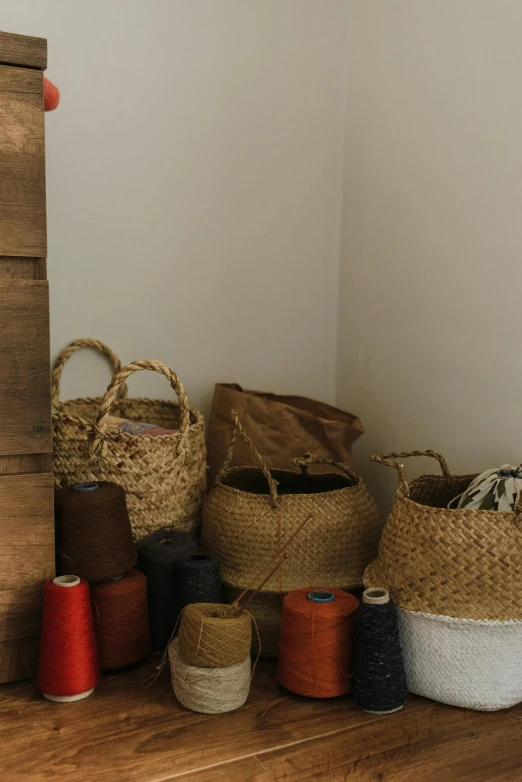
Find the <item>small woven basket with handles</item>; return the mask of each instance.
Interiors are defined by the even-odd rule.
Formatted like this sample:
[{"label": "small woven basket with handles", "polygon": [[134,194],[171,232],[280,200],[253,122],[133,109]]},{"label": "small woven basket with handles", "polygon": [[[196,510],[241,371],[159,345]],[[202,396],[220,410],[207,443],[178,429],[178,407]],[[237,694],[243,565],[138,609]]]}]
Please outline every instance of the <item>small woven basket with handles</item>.
[{"label": "small woven basket with handles", "polygon": [[[134,538],[139,539],[160,528],[168,525],[185,532],[194,533],[198,527],[206,479],[206,458],[203,414],[190,407],[185,389],[173,370],[158,361],[136,361],[122,368],[120,360],[104,343],[90,339],[81,339],[70,344],[56,359],[52,373],[53,431],[53,463],[56,486],[101,480],[118,483],[125,489]],[[109,359],[115,374],[104,396],[60,401],[60,381],[64,364],[76,350],[87,347],[97,349]],[[127,398],[126,379],[133,374],[145,370],[156,371],[166,377],[179,401],[142,398]],[[153,436],[145,433],[136,435],[127,433],[109,423],[111,415],[138,421],[145,421],[159,427],[174,430],[172,434]]]},{"label": "small woven basket with handles", "polygon": [[[522,505],[512,512],[446,507],[452,499],[466,490],[476,475],[451,475],[443,457],[431,450],[373,456],[372,460],[397,470],[399,481],[396,500],[382,533],[378,556],[367,568],[364,575],[365,587],[386,587],[398,606],[399,621],[408,687],[411,692],[456,706],[488,711],[511,707],[522,699]],[[400,460],[414,456],[430,456],[438,461],[443,475],[423,475],[409,484]]]}]

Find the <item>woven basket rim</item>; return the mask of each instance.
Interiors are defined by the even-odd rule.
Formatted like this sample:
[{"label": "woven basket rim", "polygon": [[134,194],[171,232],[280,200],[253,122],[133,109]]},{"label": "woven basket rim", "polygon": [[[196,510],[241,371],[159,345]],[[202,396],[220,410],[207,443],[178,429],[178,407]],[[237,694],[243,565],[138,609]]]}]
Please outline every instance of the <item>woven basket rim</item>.
[{"label": "woven basket rim", "polygon": [[466,617],[455,617],[442,614],[435,614],[431,612],[421,611],[405,608],[397,604],[398,609],[411,615],[415,615],[423,617],[433,621],[437,621],[447,623],[464,623],[473,626],[479,625],[489,627],[522,626],[522,619],[518,620],[514,619],[509,620],[487,619],[477,619]]},{"label": "woven basket rim", "polygon": [[[81,397],[60,402],[60,407],[54,407],[51,420],[64,422],[67,418],[67,425],[80,425],[90,428],[94,428],[95,422],[77,415],[70,414],[63,411],[63,405],[74,403],[101,403],[102,397]],[[108,428],[106,435],[107,439],[122,441],[136,441],[136,438],[145,439],[156,442],[181,435],[179,429],[167,434],[157,435],[152,435],[145,432],[137,434],[131,434],[124,431]],[[144,397],[128,397],[121,401],[128,403],[136,402],[142,404],[152,404],[167,407],[179,408],[179,404],[174,400],[157,399]],[[196,408],[189,408],[190,415],[196,417],[195,421],[190,423],[189,427],[191,431],[204,424],[204,415]]]},{"label": "woven basket rim", "polygon": [[[270,497],[270,491],[268,485],[265,493],[251,492],[228,485],[224,482],[231,473],[236,473],[240,471],[246,471],[260,473],[262,474],[262,470],[254,466],[236,466],[228,469],[226,474],[218,486],[214,487],[214,490],[223,488],[231,491],[236,494],[266,499]],[[359,489],[364,485],[360,476],[356,476],[358,481],[354,484],[327,491],[308,493],[285,493],[279,494],[279,500],[283,500],[283,498],[314,497],[332,496],[348,490],[355,490]],[[269,468],[272,474],[277,474],[284,473],[294,476],[300,476],[301,472],[279,468]],[[343,477],[340,473],[318,473],[322,477],[330,477],[328,476]]]},{"label": "woven basket rim", "polygon": [[[458,514],[460,516],[468,516],[472,518],[478,515],[492,514],[493,518],[499,519],[500,518],[507,520],[517,514],[516,511],[506,511],[463,508],[451,508],[435,506],[424,504],[412,499],[401,491],[400,486],[397,489],[397,500],[402,500],[418,508],[424,509],[443,510],[450,515]],[[439,482],[445,481],[444,476],[433,474],[423,474],[409,484],[410,488],[414,487],[416,482],[426,478],[435,479]],[[470,483],[479,473],[466,475],[456,475],[451,477],[457,480],[469,479]]]},{"label": "woven basket rim", "polygon": [[52,408],[52,417],[55,418],[67,417],[71,420],[76,420],[85,423],[93,424],[91,420],[85,419],[79,416],[74,416],[63,412],[63,406],[70,403],[93,404],[101,405],[103,398],[101,395],[96,397],[83,397],[71,399],[59,402],[59,406],[53,405]]},{"label": "woven basket rim", "polygon": [[505,511],[480,509],[460,508],[451,508],[428,505],[417,502],[404,495],[400,494],[397,498],[405,501],[419,508],[438,510],[438,511],[443,510],[451,515],[457,514],[460,516],[468,516],[471,518],[480,514],[480,515],[491,514],[493,518],[510,518],[516,515],[516,511]]},{"label": "woven basket rim", "polygon": [[[358,486],[349,486],[341,489],[337,489],[327,492],[316,492],[312,494],[300,494],[294,493],[290,494],[278,494],[279,501],[289,501],[290,498],[315,497],[331,496],[352,489],[358,489]],[[226,485],[222,483],[213,490],[224,489],[238,495],[246,495],[249,497],[263,499],[270,498],[270,493],[262,494],[250,492]]]}]

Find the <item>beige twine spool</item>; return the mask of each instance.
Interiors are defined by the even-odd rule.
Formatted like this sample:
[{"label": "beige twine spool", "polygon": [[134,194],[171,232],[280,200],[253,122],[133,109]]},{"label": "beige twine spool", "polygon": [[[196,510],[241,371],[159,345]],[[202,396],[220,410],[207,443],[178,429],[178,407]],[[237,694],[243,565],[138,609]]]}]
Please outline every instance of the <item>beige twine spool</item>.
[{"label": "beige twine spool", "polygon": [[251,618],[249,613],[238,606],[206,603],[194,603],[185,607],[181,617],[179,636],[179,645],[180,653],[188,665],[212,668],[232,666],[243,662],[245,657],[249,656],[252,638]]},{"label": "beige twine spool", "polygon": [[171,670],[172,686],[177,699],[184,707],[195,712],[213,714],[232,711],[241,707],[248,697],[250,686],[251,662],[249,652],[241,662],[225,667],[203,668],[190,665],[185,662],[179,650],[179,639],[176,638],[169,646],[168,651]]}]

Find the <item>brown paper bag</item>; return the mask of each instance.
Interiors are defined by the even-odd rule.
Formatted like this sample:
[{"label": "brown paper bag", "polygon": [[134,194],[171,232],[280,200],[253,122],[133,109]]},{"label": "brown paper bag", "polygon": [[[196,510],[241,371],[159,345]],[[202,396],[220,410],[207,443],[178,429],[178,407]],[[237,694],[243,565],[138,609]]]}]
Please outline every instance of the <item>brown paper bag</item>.
[{"label": "brown paper bag", "polygon": [[[352,464],[351,446],[364,430],[359,418],[328,405],[305,397],[285,396],[253,391],[245,391],[237,384],[216,384],[207,432],[207,449],[209,469],[207,486],[213,487],[215,477],[226,457],[233,425],[231,413],[233,409],[238,411],[240,419],[269,467],[292,469],[292,459],[309,452],[341,462],[347,465]],[[238,437],[231,467],[257,465],[248,446]]]}]

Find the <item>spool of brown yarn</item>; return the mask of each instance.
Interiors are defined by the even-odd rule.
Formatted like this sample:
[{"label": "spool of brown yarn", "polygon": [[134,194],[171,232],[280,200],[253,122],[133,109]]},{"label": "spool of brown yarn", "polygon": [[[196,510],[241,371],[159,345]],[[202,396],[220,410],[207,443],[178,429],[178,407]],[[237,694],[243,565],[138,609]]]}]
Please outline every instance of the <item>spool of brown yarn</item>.
[{"label": "spool of brown yarn", "polygon": [[98,652],[99,667],[103,669],[120,669],[141,661],[150,651],[151,647],[147,607],[147,581],[145,575],[139,571],[133,569],[120,578],[108,582],[92,584],[90,589],[94,628]]},{"label": "spool of brown yarn", "polygon": [[136,550],[132,537],[131,527],[127,509],[124,489],[115,483],[101,482],[67,486],[55,492],[57,568],[60,574],[74,573],[92,583],[110,580],[128,571],[135,565],[137,557]]},{"label": "spool of brown yarn", "polygon": [[250,653],[252,634],[250,614],[239,606],[210,603],[196,603],[185,606],[181,618],[179,636],[179,649],[182,656],[189,665],[204,667],[224,667],[242,662]]}]

